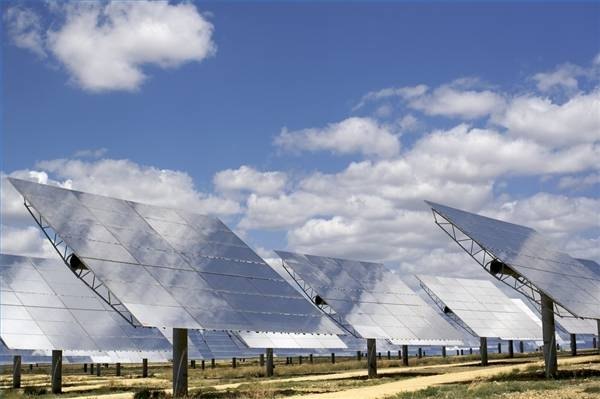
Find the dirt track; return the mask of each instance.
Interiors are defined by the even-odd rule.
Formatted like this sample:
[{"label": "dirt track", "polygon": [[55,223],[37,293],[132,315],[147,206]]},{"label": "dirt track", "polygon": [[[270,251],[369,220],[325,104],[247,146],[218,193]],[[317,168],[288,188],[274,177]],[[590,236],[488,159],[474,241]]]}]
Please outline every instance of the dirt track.
[{"label": "dirt track", "polygon": [[[542,361],[527,362],[517,364],[515,359],[515,364],[506,365],[507,359],[503,359],[503,365],[494,366],[492,361],[490,366],[485,368],[474,368],[473,370],[452,372],[429,376],[409,378],[394,382],[360,388],[356,388],[334,392],[294,396],[287,399],[370,399],[383,398],[401,392],[415,391],[435,385],[472,381],[477,379],[491,377],[498,374],[508,372],[516,368],[524,369],[533,364],[543,365]],[[365,370],[320,375],[316,375],[278,379],[264,380],[258,383],[265,384],[283,382],[306,381],[321,381],[353,378],[367,375]],[[378,370],[380,375],[414,371],[440,367],[440,365],[426,365],[428,366],[386,368]],[[132,392],[98,395],[88,395],[76,396],[80,399],[91,399],[95,398],[106,399],[130,399],[134,396]],[[559,364],[567,364],[586,363],[592,360],[598,360],[600,356],[594,355],[590,356],[580,356],[573,358],[559,358]],[[237,388],[241,383],[217,385],[213,387],[220,390]],[[456,367],[472,365],[479,362],[468,362],[448,365],[448,367]],[[134,385],[138,385],[139,378]],[[190,385],[190,389],[196,388]]]}]

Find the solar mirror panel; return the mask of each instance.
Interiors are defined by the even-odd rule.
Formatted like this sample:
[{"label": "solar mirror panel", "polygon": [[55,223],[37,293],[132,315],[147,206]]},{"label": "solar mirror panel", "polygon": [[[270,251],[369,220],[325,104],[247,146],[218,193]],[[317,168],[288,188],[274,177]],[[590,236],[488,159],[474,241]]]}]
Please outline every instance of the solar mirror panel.
[{"label": "solar mirror panel", "polygon": [[118,315],[81,281],[65,268],[60,259],[46,259],[0,254],[0,337],[9,349],[40,350],[65,349],[65,355],[78,356],[77,351],[94,352],[94,356],[123,357],[136,357],[141,353],[169,353],[170,345],[157,329],[149,328],[135,328]]},{"label": "solar mirror panel", "polygon": [[512,340],[534,340],[542,338],[542,329],[534,320],[497,287],[492,282],[485,280],[418,275],[417,277],[424,288],[434,295],[443,305],[446,313],[450,311],[455,315],[479,337],[491,337]]},{"label": "solar mirror panel", "polygon": [[379,339],[395,339],[397,344],[457,344],[461,343],[460,334],[429,306],[396,275],[387,269],[382,264],[327,257],[300,254],[282,251],[274,251],[282,258],[284,267],[303,289],[310,298],[337,322],[353,335],[357,337]]},{"label": "solar mirror panel", "polygon": [[346,345],[337,335],[317,334],[270,333],[260,332],[240,332],[236,335],[250,348],[296,349],[345,349]]},{"label": "solar mirror panel", "polygon": [[178,209],[170,209],[49,186],[11,178],[11,182],[24,197],[28,208],[43,229],[51,228],[76,256],[65,255],[65,259],[81,278],[101,282],[102,296],[135,325],[212,330],[236,330],[323,333],[340,333],[339,329],[287,283],[217,218],[201,215]]},{"label": "solar mirror panel", "polygon": [[[556,303],[576,317],[600,319],[600,275],[567,254],[556,250],[545,240],[543,236],[531,228],[494,219],[427,201],[434,212],[437,224],[484,267],[494,274],[502,273],[508,275],[517,274],[520,283],[515,285],[526,295],[539,302],[540,292],[544,293]],[[493,270],[493,266],[503,265],[501,270]],[[474,245],[470,245],[468,239],[472,240]],[[504,264],[508,269],[504,270]]]}]

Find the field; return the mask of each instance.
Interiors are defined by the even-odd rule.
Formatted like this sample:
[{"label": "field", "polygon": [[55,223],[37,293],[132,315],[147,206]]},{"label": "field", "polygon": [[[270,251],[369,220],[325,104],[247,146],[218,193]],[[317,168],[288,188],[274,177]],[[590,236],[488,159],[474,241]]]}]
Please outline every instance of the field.
[{"label": "field", "polygon": [[[463,356],[412,358],[408,367],[401,367],[399,360],[379,360],[379,378],[370,380],[365,377],[366,362],[348,358],[339,358],[332,365],[329,358],[315,358],[315,364],[300,364],[287,365],[280,359],[276,360],[275,377],[267,380],[256,359],[248,359],[233,369],[228,361],[217,362],[215,370],[207,362],[205,371],[201,369],[199,360],[195,369],[189,368],[189,396],[201,399],[257,398],[282,398],[303,397],[319,399],[332,398],[360,399],[386,397],[397,399],[419,398],[501,398],[505,399],[546,398],[600,398],[600,355],[560,356],[560,374],[556,380],[544,380],[539,354],[533,353],[509,359],[504,355],[491,355],[490,367],[479,367],[476,356]],[[169,364],[149,364],[149,378],[141,378],[141,365],[122,365],[122,377],[116,377],[114,365],[102,366],[101,377],[84,373],[82,365],[63,365],[63,397],[118,399],[168,398],[172,371]],[[49,393],[49,365],[37,365],[30,369],[25,365],[22,374],[22,389],[16,390],[10,389],[12,375],[11,366],[5,366],[0,375],[0,396],[9,399],[21,399],[35,396],[41,399],[56,397]]]}]

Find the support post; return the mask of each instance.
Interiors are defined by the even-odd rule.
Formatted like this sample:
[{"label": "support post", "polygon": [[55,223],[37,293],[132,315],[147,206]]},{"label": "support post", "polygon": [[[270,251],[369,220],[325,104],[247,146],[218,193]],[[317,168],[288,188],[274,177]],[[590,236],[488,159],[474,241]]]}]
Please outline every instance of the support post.
[{"label": "support post", "polygon": [[90,363],[90,375],[93,375],[94,373],[94,363]]},{"label": "support post", "polygon": [[577,353],[576,334],[570,334],[570,342],[571,356],[576,356],[577,354]]},{"label": "support post", "polygon": [[391,352],[389,351],[387,351],[387,359],[390,360],[391,360]]},{"label": "support post", "polygon": [[21,366],[22,360],[21,355],[14,355],[13,358],[13,372],[12,387],[15,388],[20,388],[21,386]]},{"label": "support post", "polygon": [[62,392],[62,350],[52,350],[52,367],[51,371],[52,391],[53,394],[58,394]]},{"label": "support post", "polygon": [[335,364],[335,353],[331,353],[331,363],[334,364]]},{"label": "support post", "polygon": [[121,376],[121,363],[119,362],[117,363],[116,364],[116,376]]},{"label": "support post", "polygon": [[378,352],[378,359],[381,360],[382,356],[381,357],[381,352]]},{"label": "support post", "polygon": [[212,358],[211,361],[211,369],[214,369],[216,366],[216,362],[214,358]]},{"label": "support post", "polygon": [[519,343],[519,349],[520,353],[524,353],[524,343],[525,342],[521,341]]},{"label": "support post", "polygon": [[188,333],[186,328],[173,328],[173,384],[172,389],[174,398],[187,396],[188,392]]},{"label": "support post", "polygon": [[357,360],[360,361],[361,361],[362,357],[362,353],[359,349],[357,352]]},{"label": "support post", "polygon": [[463,356],[464,354],[464,350],[462,349],[460,349],[460,355]]},{"label": "support post", "polygon": [[483,366],[487,366],[488,364],[487,340],[487,338],[485,337],[480,337],[480,351],[481,365]]},{"label": "support post", "polygon": [[264,354],[260,354],[259,357],[259,365],[262,367],[264,367],[265,363],[265,359]]},{"label": "support post", "polygon": [[408,355],[408,345],[402,345],[402,363],[404,366],[408,366],[409,362]]},{"label": "support post", "polygon": [[541,307],[543,330],[544,351],[545,367],[545,372],[546,378],[555,378],[557,371],[557,357],[555,337],[555,322],[553,310],[553,300],[543,293],[541,295]]},{"label": "support post", "polygon": [[470,347],[469,350],[469,354],[472,355],[473,353],[473,348]]},{"label": "support post", "polygon": [[376,346],[376,340],[370,337],[367,341],[367,354],[368,374],[368,378],[377,378],[377,369]]},{"label": "support post", "polygon": [[442,356],[444,359],[447,355],[446,348],[445,346],[442,346]]},{"label": "support post", "polygon": [[514,358],[514,344],[513,340],[509,340],[508,343],[508,350],[509,358]]},{"label": "support post", "polygon": [[86,373],[87,373],[87,363],[84,363],[83,366],[83,372]]},{"label": "support post", "polygon": [[99,362],[96,366],[96,376],[101,376],[101,365]]},{"label": "support post", "polygon": [[456,355],[459,356],[460,354],[460,350],[457,349],[456,351]]},{"label": "support post", "polygon": [[422,357],[422,348],[418,348],[418,358],[421,359]]},{"label": "support post", "polygon": [[402,358],[402,354],[401,350],[398,350],[398,360],[401,360]]},{"label": "support post", "polygon": [[598,348],[598,354],[600,354],[600,323],[600,319],[598,320],[597,321],[597,332],[598,338],[596,347]]},{"label": "support post", "polygon": [[191,360],[191,368],[194,369],[196,368],[196,362],[195,360]]},{"label": "support post", "polygon": [[298,361],[299,361],[299,365],[302,365],[303,361],[303,357],[304,356],[300,355]]},{"label": "support post", "polygon": [[314,360],[313,359],[313,354],[309,354],[309,363],[312,364],[313,364]]},{"label": "support post", "polygon": [[502,344],[500,343],[497,344],[498,348],[498,354],[501,354],[502,352]]},{"label": "support post", "polygon": [[204,370],[205,370],[205,360],[201,360],[201,369]]},{"label": "support post", "polygon": [[147,378],[148,376],[148,362],[147,358],[143,358],[142,361],[142,376],[143,378]]},{"label": "support post", "polygon": [[236,357],[233,357],[232,360],[232,368],[234,368],[234,370],[237,366],[237,361]]},{"label": "support post", "polygon": [[266,376],[268,377],[272,377],[273,375],[274,364],[273,363],[273,349],[271,348],[267,348],[266,351]]}]

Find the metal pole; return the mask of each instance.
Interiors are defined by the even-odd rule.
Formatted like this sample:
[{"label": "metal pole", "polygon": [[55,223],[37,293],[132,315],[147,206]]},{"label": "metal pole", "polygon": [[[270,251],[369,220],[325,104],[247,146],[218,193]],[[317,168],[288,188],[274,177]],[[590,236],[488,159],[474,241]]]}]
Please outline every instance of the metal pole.
[{"label": "metal pole", "polygon": [[93,375],[94,373],[94,363],[90,363],[90,374]]},{"label": "metal pole", "polygon": [[447,356],[446,347],[444,346],[442,346],[442,357],[446,358],[445,357]]},{"label": "metal pole", "polygon": [[173,393],[173,397],[183,397],[187,396],[188,390],[188,333],[186,328],[173,328],[173,387],[172,385]]},{"label": "metal pole", "polygon": [[196,362],[195,360],[191,360],[191,368],[194,369],[196,368]]},{"label": "metal pole", "polygon": [[302,365],[303,361],[303,357],[304,356],[300,355],[298,361],[299,359],[299,365]]},{"label": "metal pole", "polygon": [[469,348],[469,354],[472,355],[473,353],[473,349],[471,348]]},{"label": "metal pole", "polygon": [[368,374],[368,378],[377,378],[377,369],[376,346],[376,340],[371,338],[367,340],[367,354]]},{"label": "metal pole", "polygon": [[86,373],[87,373],[87,363],[84,363],[83,366],[83,372]]},{"label": "metal pole", "polygon": [[205,370],[205,360],[201,360],[201,369],[204,370]]},{"label": "metal pole", "polygon": [[334,364],[335,364],[335,353],[331,353],[331,363]]},{"label": "metal pole", "polygon": [[273,349],[271,348],[267,348],[266,351],[266,376],[269,377],[273,376],[273,371],[274,367],[273,360]]},{"label": "metal pole", "polygon": [[309,363],[312,364],[313,364],[313,354],[309,354]]},{"label": "metal pole", "polygon": [[597,343],[596,347],[598,348],[598,352],[600,355],[600,342],[599,343],[598,341],[600,341],[600,318],[599,320],[598,318],[597,323],[598,337]]},{"label": "metal pole", "polygon": [[422,358],[422,348],[418,348],[418,357],[419,359]]},{"label": "metal pole", "polygon": [[521,341],[519,343],[519,349],[520,353],[524,353],[524,343],[525,342]]},{"label": "metal pole", "polygon": [[61,393],[62,389],[62,350],[52,350],[52,368],[51,372],[52,388],[52,393],[57,394]]},{"label": "metal pole", "polygon": [[463,356],[464,354],[464,350],[462,349],[460,349],[460,355]]},{"label": "metal pole", "polygon": [[96,376],[100,376],[101,374],[101,365],[99,362],[96,366]]},{"label": "metal pole", "polygon": [[237,361],[236,357],[233,357],[232,360],[232,368],[236,368],[237,366]]},{"label": "metal pole", "polygon": [[21,355],[14,355],[13,358],[13,377],[12,384],[13,388],[20,388],[21,386],[21,364],[22,360]]},{"label": "metal pole", "polygon": [[402,345],[402,362],[404,366],[408,366],[409,362],[408,355],[408,345]]},{"label": "metal pole", "polygon": [[362,357],[362,353],[359,349],[357,352],[357,360],[360,361],[361,361]]},{"label": "metal pole", "polygon": [[401,360],[402,358],[402,354],[401,350],[398,350],[398,360]]},{"label": "metal pole", "polygon": [[514,345],[513,340],[509,340],[508,343],[508,348],[509,358],[514,358]]},{"label": "metal pole", "polygon": [[259,359],[259,364],[262,368],[265,364],[265,361],[264,354],[260,354]]},{"label": "metal pole", "polygon": [[545,372],[546,378],[554,378],[557,373],[557,357],[555,337],[555,322],[553,310],[553,300],[543,293],[541,295],[541,307],[543,330],[544,351],[545,365]]},{"label": "metal pole", "polygon": [[571,356],[576,356],[577,354],[577,353],[576,334],[570,334],[570,342]]},{"label": "metal pole", "polygon": [[213,370],[216,366],[216,362],[214,358],[212,358],[211,361],[211,367]]},{"label": "metal pole", "polygon": [[487,366],[488,364],[487,342],[487,337],[480,337],[480,349],[481,365],[483,366]]},{"label": "metal pole", "polygon": [[121,363],[116,363],[116,376],[121,376]]},{"label": "metal pole", "polygon": [[502,352],[502,344],[500,343],[497,344],[498,348],[498,354],[501,354]]},{"label": "metal pole", "polygon": [[143,358],[142,361],[142,376],[143,378],[147,378],[148,376],[148,362],[147,358]]}]

